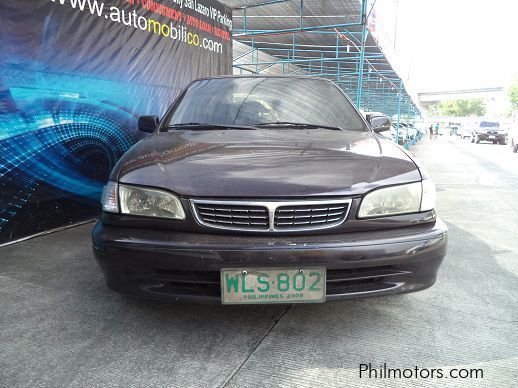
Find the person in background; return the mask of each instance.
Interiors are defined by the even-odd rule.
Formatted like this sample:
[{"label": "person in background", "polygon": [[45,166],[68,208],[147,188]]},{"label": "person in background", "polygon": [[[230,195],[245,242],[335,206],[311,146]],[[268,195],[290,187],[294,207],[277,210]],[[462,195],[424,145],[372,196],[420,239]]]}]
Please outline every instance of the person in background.
[{"label": "person in background", "polygon": [[435,124],[434,133],[434,140],[436,140],[438,136],[439,130],[439,123],[437,123]]}]

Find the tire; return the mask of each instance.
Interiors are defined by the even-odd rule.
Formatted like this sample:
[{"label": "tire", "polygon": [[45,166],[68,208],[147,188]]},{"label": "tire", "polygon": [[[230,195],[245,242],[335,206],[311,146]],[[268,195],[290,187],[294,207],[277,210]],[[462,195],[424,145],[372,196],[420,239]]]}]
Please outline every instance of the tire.
[{"label": "tire", "polygon": [[516,153],[518,152],[518,144],[514,144],[514,140],[512,146],[512,150],[515,154]]},{"label": "tire", "polygon": [[493,141],[493,144],[497,144],[497,141]]}]

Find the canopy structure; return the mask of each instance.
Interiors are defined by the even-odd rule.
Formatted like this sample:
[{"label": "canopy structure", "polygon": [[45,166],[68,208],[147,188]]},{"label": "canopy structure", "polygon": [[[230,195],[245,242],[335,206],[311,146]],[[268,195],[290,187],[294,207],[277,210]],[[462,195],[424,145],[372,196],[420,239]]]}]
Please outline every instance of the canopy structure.
[{"label": "canopy structure", "polygon": [[376,0],[229,0],[223,0],[227,5],[233,8],[233,37],[236,42],[234,52],[234,72],[293,74],[330,78],[341,87],[358,107],[365,111],[379,111],[389,115],[413,117],[419,114],[419,110],[409,95],[402,80],[390,64],[370,30],[374,28],[372,22]]}]

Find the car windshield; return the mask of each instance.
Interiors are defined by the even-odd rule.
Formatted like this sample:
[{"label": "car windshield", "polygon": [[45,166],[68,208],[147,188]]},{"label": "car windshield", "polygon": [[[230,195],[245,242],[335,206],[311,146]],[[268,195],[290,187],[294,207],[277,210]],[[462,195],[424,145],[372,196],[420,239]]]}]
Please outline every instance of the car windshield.
[{"label": "car windshield", "polygon": [[246,126],[268,129],[283,127],[294,129],[309,129],[321,126],[323,127],[359,131],[367,130],[366,126],[358,113],[337,86],[325,80],[297,78],[240,77],[235,78],[223,78],[205,79],[193,83],[175,104],[166,119],[165,128],[181,128],[181,124],[203,124],[209,129],[206,124],[234,126],[233,130]]},{"label": "car windshield", "polygon": [[480,127],[486,127],[490,128],[499,127],[499,123],[497,122],[491,122],[483,121],[481,122],[480,123]]}]

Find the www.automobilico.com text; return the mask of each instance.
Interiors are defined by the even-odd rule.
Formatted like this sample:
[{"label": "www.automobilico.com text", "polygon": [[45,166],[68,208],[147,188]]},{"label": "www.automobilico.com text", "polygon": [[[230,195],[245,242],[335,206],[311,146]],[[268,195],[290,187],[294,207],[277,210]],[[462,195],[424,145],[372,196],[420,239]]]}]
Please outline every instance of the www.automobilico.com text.
[{"label": "www.automobilico.com text", "polygon": [[[95,0],[48,0],[62,6],[67,6],[80,12],[85,12],[95,16],[104,18],[109,21],[158,35],[165,39],[169,39],[220,54],[223,52],[223,43],[204,37],[200,37],[198,32],[205,32],[221,40],[231,41],[232,20],[230,16],[213,7],[209,7],[195,0],[170,0],[169,5],[150,0],[125,0],[136,8],[132,10],[127,10]],[[162,22],[153,18],[142,16],[137,12],[139,8],[153,13],[162,18],[170,19]],[[208,23],[194,16],[186,14],[187,9],[192,13],[211,19],[220,27]]]}]

